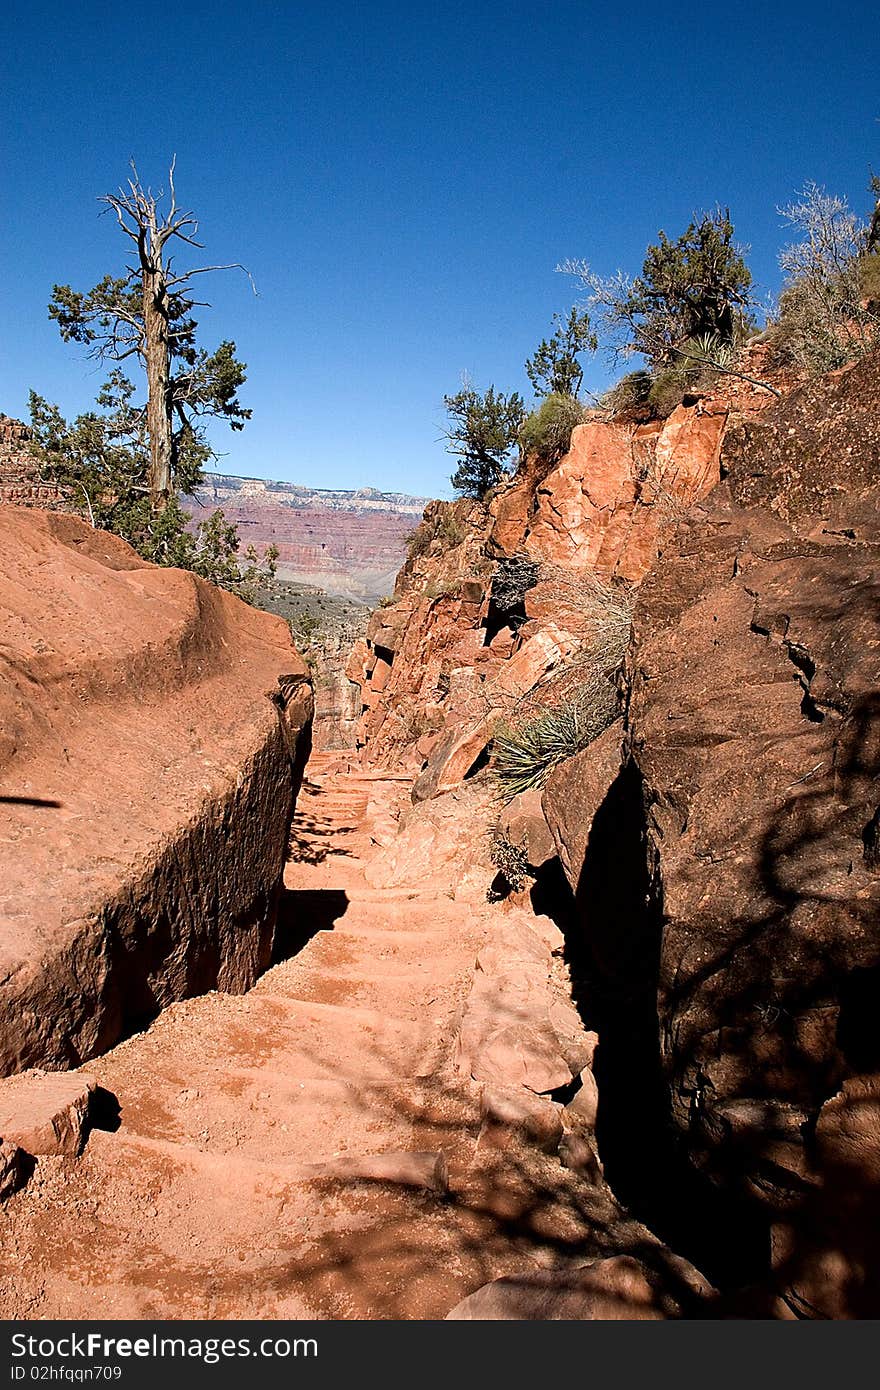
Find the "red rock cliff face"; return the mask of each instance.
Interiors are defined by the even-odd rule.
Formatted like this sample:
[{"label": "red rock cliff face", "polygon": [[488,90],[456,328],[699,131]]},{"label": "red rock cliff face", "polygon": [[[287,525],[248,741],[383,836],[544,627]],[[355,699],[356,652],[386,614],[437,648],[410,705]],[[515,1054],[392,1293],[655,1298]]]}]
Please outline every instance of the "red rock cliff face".
[{"label": "red rock cliff face", "polygon": [[269,962],[293,804],[309,745],[312,698],[308,676],[283,621],[257,611],[187,572],[157,568],[142,561],[125,543],[72,517],[0,506],[0,624],[4,678],[0,694],[0,834],[5,848],[0,914],[0,1075],[31,1066],[67,1068],[103,1051],[172,1001],[213,988],[234,992],[248,988]]},{"label": "red rock cliff face", "polygon": [[[718,397],[680,406],[667,421],[646,425],[623,425],[596,419],[575,429],[568,454],[543,478],[528,471],[498,492],[486,508],[477,503],[433,504],[428,508],[411,557],[398,578],[393,604],[374,613],[365,640],[356,647],[347,673],[361,684],[364,711],[360,739],[369,762],[401,763],[422,776],[417,794],[433,794],[457,785],[483,758],[497,725],[542,682],[564,669],[590,635],[582,580],[638,585],[653,563],[677,516],[718,484],[722,440],[731,415],[731,399]],[[534,566],[534,576],[520,609],[505,616],[493,598],[493,579],[511,556]],[[752,410],[765,405],[751,393]]]},{"label": "red rock cliff face", "polygon": [[[604,738],[553,774],[543,803],[575,895],[602,1043],[600,1124],[607,1175],[657,1227],[672,1221],[679,1242],[701,1259],[709,1229],[726,1262],[720,1277],[758,1283],[781,1296],[784,1316],[876,1317],[880,1299],[873,1240],[880,1168],[880,1062],[875,1023],[880,996],[877,853],[880,773],[880,641],[876,574],[880,470],[880,364],[876,357],[793,394],[758,421],[732,427],[721,450],[726,479],[684,517],[640,589],[628,662],[629,697],[624,741]],[[653,1148],[649,1182],[637,1153],[647,1142]]]},{"label": "red rock cliff face", "polygon": [[877,600],[877,540],[880,517],[880,362],[876,357],[794,395],[761,422],[735,431],[724,451],[728,478],[684,524],[678,539],[644,585],[636,614],[628,740],[646,811],[646,840],[654,892],[663,896],[659,947],[660,1054],[670,1089],[671,1112],[691,1151],[718,1181],[736,1180],[773,1226],[773,1259],[791,1306],[827,1316],[877,1316],[880,1282],[863,1233],[875,1210],[880,1154],[876,1021],[880,995],[880,854],[880,611]]}]

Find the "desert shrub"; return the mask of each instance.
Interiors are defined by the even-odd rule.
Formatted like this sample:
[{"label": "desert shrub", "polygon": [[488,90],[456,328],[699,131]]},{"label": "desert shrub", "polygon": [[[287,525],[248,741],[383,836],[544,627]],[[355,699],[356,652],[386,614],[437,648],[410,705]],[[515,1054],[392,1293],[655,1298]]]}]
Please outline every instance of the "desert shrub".
[{"label": "desert shrub", "polygon": [[632,617],[635,600],[635,590],[625,583],[607,584],[591,574],[574,578],[564,574],[555,580],[557,592],[564,594],[567,590],[575,592],[583,612],[590,618],[590,636],[577,662],[585,662],[602,674],[614,676],[622,666],[632,631]]},{"label": "desert shrub", "polygon": [[880,309],[880,251],[873,251],[862,258],[859,269],[860,273],[860,288],[862,298],[875,313]]},{"label": "desert shrub", "polygon": [[385,609],[394,605],[396,601],[394,595],[384,595],[379,600],[378,607],[381,609]]},{"label": "desert shrub", "polygon": [[648,371],[641,369],[627,374],[622,378],[602,396],[600,405],[616,417],[647,403],[654,380]]},{"label": "desert shrub", "polygon": [[551,582],[565,605],[579,610],[588,620],[588,635],[576,658],[562,670],[549,673],[520,702],[511,721],[496,732],[493,748],[493,774],[506,801],[521,791],[542,786],[553,768],[591,743],[619,716],[618,676],[630,638],[635,591],[627,585],[609,585],[592,575],[578,576],[544,565],[540,577]]},{"label": "desert shrub", "polygon": [[686,396],[710,390],[717,384],[719,375],[729,368],[735,357],[734,345],[709,335],[704,335],[687,341],[677,350],[668,364],[657,369],[652,375],[648,401],[655,413],[665,419]]},{"label": "desert shrub", "polygon": [[467,534],[465,529],[455,515],[451,505],[441,513],[437,523],[436,535],[444,544],[445,548],[452,549],[463,542]]},{"label": "desert shrub", "polygon": [[416,528],[405,537],[408,559],[412,561],[427,554],[431,549],[435,541],[439,540],[444,551],[452,549],[466,538],[466,531],[455,515],[452,505],[448,505],[433,513]]},{"label": "desert shrub", "polygon": [[613,681],[597,670],[586,668],[580,684],[565,703],[526,722],[506,726],[496,733],[493,746],[493,773],[504,800],[510,800],[519,793],[542,786],[555,767],[587,746],[615,721],[619,712],[619,694]]},{"label": "desert shrub", "polygon": [[649,398],[649,403],[654,415],[664,421],[682,401],[688,390],[688,384],[685,376],[679,367],[669,367],[657,373],[652,382]]},{"label": "desert shrub", "polygon": [[403,538],[407,548],[407,559],[412,561],[426,554],[430,548],[434,537],[433,529],[427,523],[423,522]]},{"label": "desert shrub", "polygon": [[294,618],[290,620],[290,628],[295,641],[306,646],[311,645],[312,641],[322,629],[322,621],[315,615],[305,611],[300,613]]},{"label": "desert shrub", "polygon": [[489,857],[492,864],[496,868],[512,891],[519,892],[534,878],[529,866],[526,852],[523,846],[514,844],[496,827],[491,833]]},{"label": "desert shrub", "polygon": [[846,200],[829,194],[813,182],[805,187],[798,201],[778,210],[787,223],[799,233],[799,239],[785,247],[779,258],[785,279],[773,343],[780,358],[808,375],[820,374],[858,359],[877,342],[878,316],[865,302],[864,277],[870,282],[876,274],[873,255],[866,255],[869,245],[869,228],[850,208]]},{"label": "desert shrub", "polygon": [[585,408],[577,398],[559,393],[554,393],[546,397],[537,410],[528,416],[521,428],[519,439],[520,450],[523,460],[535,455],[546,463],[556,462],[569,450],[572,430],[586,419]]},{"label": "desert shrub", "polygon": [[579,686],[590,679],[589,672],[594,671],[614,678],[622,666],[630,638],[636,590],[624,582],[605,582],[592,573],[577,574],[563,567],[545,563],[540,566],[539,579],[552,591],[561,611],[579,615],[579,621],[574,624],[582,633],[577,653],[562,669],[549,672],[520,702],[520,712],[538,715],[549,705],[557,706],[568,701]]},{"label": "desert shrub", "polygon": [[457,592],[460,586],[458,582],[449,581],[445,582],[431,581],[426,586],[423,592],[424,597],[431,601],[450,596]]},{"label": "desert shrub", "polygon": [[522,554],[504,558],[499,562],[491,584],[491,598],[496,608],[503,614],[515,612],[521,608],[525,595],[538,581],[540,574],[540,565]]}]

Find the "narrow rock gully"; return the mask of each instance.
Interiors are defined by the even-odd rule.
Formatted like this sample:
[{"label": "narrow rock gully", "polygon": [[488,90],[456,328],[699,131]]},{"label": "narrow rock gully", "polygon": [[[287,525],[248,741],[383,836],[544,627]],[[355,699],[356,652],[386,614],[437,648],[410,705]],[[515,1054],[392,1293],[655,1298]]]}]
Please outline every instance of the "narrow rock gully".
[{"label": "narrow rock gully", "polygon": [[[562,1164],[559,1140],[575,1155],[589,1105],[577,1104],[577,1073],[589,1062],[592,1043],[567,998],[559,931],[526,905],[455,894],[455,867],[412,886],[372,887],[364,874],[410,790],[405,782],[366,772],[336,755],[317,754],[309,764],[293,830],[294,854],[287,868],[275,963],[247,995],[208,994],[169,1007],[151,1026],[82,1068],[119,1105],[107,1104],[79,1157],[41,1158],[27,1185],[5,1202],[0,1311],[6,1318],[442,1318],[462,1299],[498,1276],[564,1280],[589,1260],[623,1253],[686,1293],[693,1282],[651,1234],[622,1211],[597,1173]],[[600,1316],[660,1316],[654,1295],[624,1259],[621,1306]]]}]

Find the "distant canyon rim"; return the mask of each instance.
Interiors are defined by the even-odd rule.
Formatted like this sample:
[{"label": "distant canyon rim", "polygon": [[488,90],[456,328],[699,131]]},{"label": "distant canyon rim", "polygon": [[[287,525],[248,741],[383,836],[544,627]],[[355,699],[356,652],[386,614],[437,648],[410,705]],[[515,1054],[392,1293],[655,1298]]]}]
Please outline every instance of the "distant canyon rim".
[{"label": "distant canyon rim", "polygon": [[365,488],[357,490],[312,489],[296,484],[223,474],[208,473],[189,506],[196,518],[220,506],[227,518],[239,527],[243,546],[252,543],[261,551],[272,543],[279,548],[278,573],[281,578],[317,586],[329,594],[374,604],[391,592],[406,552],[406,538],[419,523],[429,499]]}]

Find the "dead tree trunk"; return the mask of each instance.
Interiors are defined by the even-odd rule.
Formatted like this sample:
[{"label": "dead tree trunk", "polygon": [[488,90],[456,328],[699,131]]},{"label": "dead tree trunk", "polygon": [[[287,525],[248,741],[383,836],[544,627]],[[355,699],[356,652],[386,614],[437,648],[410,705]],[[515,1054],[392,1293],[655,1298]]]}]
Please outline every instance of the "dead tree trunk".
[{"label": "dead tree trunk", "polygon": [[151,457],[149,482],[152,505],[156,511],[164,510],[172,494],[173,482],[173,445],[168,308],[168,294],[160,253],[157,264],[152,255],[143,268],[143,296],[144,354],[148,386],[147,423]]}]

